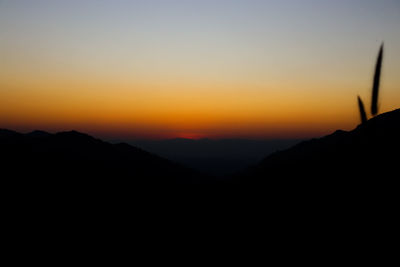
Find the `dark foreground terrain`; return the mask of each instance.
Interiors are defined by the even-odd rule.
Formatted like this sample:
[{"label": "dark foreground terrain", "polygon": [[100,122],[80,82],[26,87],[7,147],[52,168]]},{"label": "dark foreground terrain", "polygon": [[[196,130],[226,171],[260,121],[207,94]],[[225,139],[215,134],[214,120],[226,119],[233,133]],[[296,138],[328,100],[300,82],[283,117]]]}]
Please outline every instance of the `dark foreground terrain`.
[{"label": "dark foreground terrain", "polygon": [[275,153],[267,157],[256,166],[242,173],[240,179],[240,183],[251,184],[274,185],[281,184],[289,187],[312,188],[319,190],[327,189],[338,190],[352,190],[361,191],[366,188],[375,190],[393,185],[399,179],[400,147],[400,108],[394,111],[382,114],[360,125],[353,130],[348,132],[339,130],[330,135],[318,139],[314,139],[300,143],[287,150]]},{"label": "dark foreground terrain", "polygon": [[223,185],[238,186],[242,188],[261,188],[271,193],[288,192],[299,194],[306,192],[342,192],[365,193],[370,189],[381,190],[392,189],[399,176],[400,126],[400,109],[375,117],[350,132],[338,131],[326,137],[303,142],[289,149],[270,155],[257,165],[229,178],[223,180],[204,175],[191,169],[126,144],[111,144],[74,131],[54,134],[38,131],[27,134],[22,134],[7,130],[0,130],[0,158],[2,173],[2,182],[29,188],[33,192],[37,190],[61,191],[90,190],[114,190],[137,190],[140,186],[169,187],[194,184]]},{"label": "dark foreground terrain", "polygon": [[1,184],[5,230],[16,244],[23,238],[31,241],[29,247],[35,247],[37,240],[43,240],[43,232],[57,242],[67,240],[75,245],[84,236],[96,242],[104,237],[104,230],[112,232],[113,236],[124,237],[128,234],[143,234],[148,243],[154,241],[147,236],[151,234],[161,237],[167,233],[172,235],[164,240],[174,240],[176,233],[193,233],[199,236],[191,241],[206,236],[219,237],[230,243],[240,238],[249,239],[260,250],[259,244],[269,241],[274,246],[292,245],[297,250],[310,241],[322,252],[311,251],[312,257],[328,250],[318,244],[326,244],[353,254],[355,249],[390,252],[396,247],[389,245],[397,240],[395,235],[398,224],[397,214],[399,198],[400,109],[373,118],[350,132],[338,131],[326,137],[303,142],[287,150],[272,154],[257,165],[223,181],[202,175],[192,170],[126,144],[110,144],[77,132],[68,132],[53,134],[38,131],[28,134],[22,134],[6,130],[0,130],[0,152]]}]

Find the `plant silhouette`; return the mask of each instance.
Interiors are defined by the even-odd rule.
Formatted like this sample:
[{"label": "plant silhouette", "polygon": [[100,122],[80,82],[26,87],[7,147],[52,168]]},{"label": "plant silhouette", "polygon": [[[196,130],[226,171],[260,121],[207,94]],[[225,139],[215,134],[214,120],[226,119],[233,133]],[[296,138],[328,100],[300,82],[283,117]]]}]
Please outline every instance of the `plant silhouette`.
[{"label": "plant silhouette", "polygon": [[376,64],[375,73],[373,83],[372,95],[371,108],[371,113],[373,116],[377,115],[378,111],[378,99],[379,91],[380,79],[382,62],[383,54],[383,44],[382,44],[379,52]]},{"label": "plant silhouette", "polygon": [[[382,42],[382,44],[379,51],[377,60],[375,68],[375,72],[373,82],[372,94],[371,105],[371,115],[375,117],[378,113],[378,100],[379,92],[380,80],[382,63],[383,55],[383,49],[384,45]],[[365,123],[368,119],[365,110],[364,105],[360,97],[358,95],[358,105],[360,113],[361,121],[363,123]]]},{"label": "plant silhouette", "polygon": [[364,123],[367,121],[367,116],[365,110],[364,105],[360,97],[358,95],[358,104],[360,112],[361,122]]}]

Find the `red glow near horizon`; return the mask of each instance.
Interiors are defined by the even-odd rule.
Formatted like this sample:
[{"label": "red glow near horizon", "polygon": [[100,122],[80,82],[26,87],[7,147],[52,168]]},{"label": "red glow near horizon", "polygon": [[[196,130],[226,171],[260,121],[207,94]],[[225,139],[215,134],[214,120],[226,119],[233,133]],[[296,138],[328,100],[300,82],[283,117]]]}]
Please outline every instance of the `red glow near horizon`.
[{"label": "red glow near horizon", "polygon": [[176,136],[176,138],[180,138],[196,140],[199,139],[206,138],[207,136],[203,134],[198,133],[194,133],[187,132],[183,133],[178,133]]}]

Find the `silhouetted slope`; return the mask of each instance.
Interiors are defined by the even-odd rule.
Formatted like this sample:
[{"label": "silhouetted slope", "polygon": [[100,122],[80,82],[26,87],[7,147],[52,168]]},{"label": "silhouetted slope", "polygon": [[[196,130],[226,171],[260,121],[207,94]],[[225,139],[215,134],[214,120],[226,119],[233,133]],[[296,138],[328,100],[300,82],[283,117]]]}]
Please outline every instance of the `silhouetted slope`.
[{"label": "silhouetted slope", "polygon": [[147,151],[179,163],[183,165],[209,174],[215,176],[227,176],[244,169],[257,163],[266,156],[280,149],[286,149],[301,141],[299,140],[275,140],[271,139],[267,140],[235,139],[220,139],[216,140],[210,139],[202,139],[196,140],[180,139],[158,140],[132,140],[128,142],[134,146],[141,148]]},{"label": "silhouetted slope", "polygon": [[198,182],[202,180],[201,175],[189,169],[152,154],[126,144],[111,144],[94,138],[88,135],[73,131],[54,134],[38,131],[27,134],[22,134],[7,130],[0,130],[0,158],[3,181],[14,182],[18,181],[32,183],[36,186],[43,182],[42,186],[54,185],[58,186],[75,187],[93,185],[114,186],[118,185],[122,186],[139,184],[162,185],[172,185]]},{"label": "silhouetted slope", "polygon": [[385,113],[371,119],[350,132],[339,131],[322,138],[303,142],[287,150],[275,153],[265,159],[257,166],[241,174],[240,182],[248,184],[283,185],[301,190],[322,190],[326,189],[343,191],[344,190],[361,190],[374,188],[374,191],[397,183],[400,158],[400,109],[391,112]]}]

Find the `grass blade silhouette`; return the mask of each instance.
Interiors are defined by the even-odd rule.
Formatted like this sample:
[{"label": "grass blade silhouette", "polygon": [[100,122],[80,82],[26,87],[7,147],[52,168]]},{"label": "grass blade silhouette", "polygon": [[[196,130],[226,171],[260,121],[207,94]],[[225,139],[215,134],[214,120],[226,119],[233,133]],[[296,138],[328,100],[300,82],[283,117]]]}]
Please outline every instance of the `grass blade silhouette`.
[{"label": "grass blade silhouette", "polygon": [[365,123],[367,120],[367,116],[365,110],[364,105],[360,97],[358,95],[358,103],[360,114],[361,119],[361,123]]},{"label": "grass blade silhouette", "polygon": [[378,56],[377,60],[376,65],[373,83],[372,94],[371,109],[371,113],[373,116],[377,115],[378,111],[378,102],[379,88],[380,82],[381,70],[383,54],[383,43],[382,43]]}]

